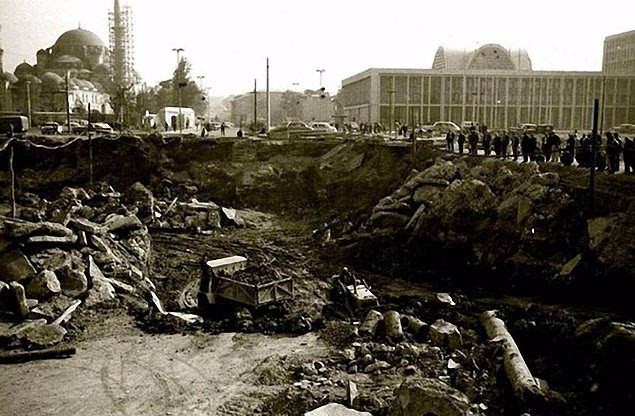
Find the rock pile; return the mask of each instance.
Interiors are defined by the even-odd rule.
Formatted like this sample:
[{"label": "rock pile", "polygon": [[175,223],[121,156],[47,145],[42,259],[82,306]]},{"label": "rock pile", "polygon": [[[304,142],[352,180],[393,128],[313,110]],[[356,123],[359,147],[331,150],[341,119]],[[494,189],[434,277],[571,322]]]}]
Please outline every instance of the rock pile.
[{"label": "rock pile", "polygon": [[76,309],[92,308],[119,298],[145,301],[154,287],[147,273],[151,248],[151,240],[145,225],[136,214],[141,212],[144,219],[151,215],[145,211],[146,204],[124,206],[121,195],[105,184],[100,184],[91,192],[80,188],[65,188],[55,201],[48,201],[31,195],[26,206],[21,208],[17,219],[3,217],[0,226],[0,312],[3,316],[0,331],[2,344],[13,343],[27,347],[47,347],[61,341],[66,331],[62,326]]},{"label": "rock pile", "polygon": [[439,254],[453,253],[461,256],[461,264],[488,270],[503,269],[515,272],[517,276],[532,276],[552,278],[577,251],[584,242],[585,226],[574,200],[561,185],[559,177],[556,173],[540,173],[536,163],[520,164],[494,159],[486,159],[471,167],[463,160],[438,160],[435,164],[421,172],[414,170],[398,189],[378,202],[367,221],[342,239],[342,243],[392,236],[396,236],[417,251],[423,261],[435,259],[435,265],[440,259],[456,257]]}]

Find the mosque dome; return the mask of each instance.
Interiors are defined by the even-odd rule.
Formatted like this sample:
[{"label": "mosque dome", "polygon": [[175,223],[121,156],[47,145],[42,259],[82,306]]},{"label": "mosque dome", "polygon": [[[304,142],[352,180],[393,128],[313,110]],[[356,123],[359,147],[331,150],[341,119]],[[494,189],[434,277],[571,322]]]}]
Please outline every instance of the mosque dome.
[{"label": "mosque dome", "polygon": [[28,75],[32,75],[34,71],[34,67],[29,64],[25,62],[24,62],[20,64],[15,68],[14,75],[18,78],[22,78]]},{"label": "mosque dome", "polygon": [[43,74],[41,78],[42,83],[44,89],[51,90],[57,90],[61,88],[61,85],[64,81],[62,77],[55,73],[51,72],[46,72],[48,73]]},{"label": "mosque dome", "polygon": [[83,29],[79,28],[77,29],[71,30],[64,33],[58,38],[55,44],[55,47],[76,46],[94,46],[105,47],[105,46],[101,39],[94,33]]}]

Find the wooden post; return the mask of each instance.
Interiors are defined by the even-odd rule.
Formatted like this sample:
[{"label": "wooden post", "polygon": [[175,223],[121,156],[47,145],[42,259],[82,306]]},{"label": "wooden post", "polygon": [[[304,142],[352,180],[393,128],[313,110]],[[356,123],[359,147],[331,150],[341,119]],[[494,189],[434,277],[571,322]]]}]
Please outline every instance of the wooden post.
[{"label": "wooden post", "polygon": [[10,149],[9,165],[11,180],[11,194],[12,214],[12,218],[16,218],[17,208],[16,209],[15,186],[15,182],[14,159],[14,143],[10,141],[9,145]]}]

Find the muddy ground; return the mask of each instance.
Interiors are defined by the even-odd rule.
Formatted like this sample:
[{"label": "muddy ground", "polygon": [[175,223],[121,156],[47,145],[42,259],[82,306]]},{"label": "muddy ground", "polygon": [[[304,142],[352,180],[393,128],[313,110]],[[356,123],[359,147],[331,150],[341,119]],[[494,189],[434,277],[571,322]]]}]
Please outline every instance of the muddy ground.
[{"label": "muddy ground", "polygon": [[[113,154],[111,162],[124,157],[122,172],[106,172],[107,159],[99,167],[111,182],[126,186],[125,166],[136,169],[138,176],[159,195],[164,178],[174,185],[198,186],[199,198],[265,211],[242,210],[247,226],[243,228],[226,227],[202,234],[149,227],[153,246],[149,275],[166,310],[200,312],[182,305],[183,291],[201,277],[201,260],[241,254],[258,264],[269,263],[281,274],[295,279],[295,300],[253,311],[231,306],[204,311],[204,323],[189,324],[159,315],[145,304],[119,300],[73,317],[64,345],[77,347],[77,355],[67,360],[40,361],[0,367],[0,415],[35,414],[296,415],[333,401],[345,404],[347,382],[354,381],[360,393],[352,407],[379,415],[388,415],[398,386],[410,376],[439,379],[466,395],[474,414],[510,415],[523,413],[507,384],[496,347],[488,343],[478,318],[483,311],[496,309],[507,324],[534,375],[547,381],[554,393],[550,402],[532,409],[531,415],[618,415],[632,399],[632,392],[598,369],[598,362],[575,330],[587,320],[625,321],[633,318],[631,311],[611,306],[609,301],[591,302],[587,298],[542,296],[540,290],[527,291],[533,298],[491,283],[444,278],[441,271],[428,277],[400,269],[398,255],[393,262],[373,262],[312,231],[336,219],[339,225],[362,218],[380,198],[395,190],[414,166],[420,170],[434,163],[427,149],[412,159],[408,149],[384,147],[377,144],[288,144],[198,145],[173,143],[158,150],[135,148],[131,156],[124,147]],[[458,348],[408,334],[402,342],[391,341],[381,332],[371,339],[357,336],[358,318],[345,315],[330,300],[331,277],[346,265],[368,280],[380,301],[379,311],[395,310],[431,324],[441,318],[459,327],[463,344]],[[55,170],[48,184],[39,183],[38,172],[21,171],[21,192],[68,186],[75,168],[86,169],[77,159],[81,149],[64,156],[74,164],[45,158],[38,170]],[[598,209],[604,214],[625,211],[624,196],[632,187],[632,180],[599,178]],[[573,194],[585,184],[584,172],[550,167],[561,174]],[[373,246],[378,258],[392,255],[400,248]],[[438,302],[438,292],[448,292],[457,305]],[[631,358],[618,350],[615,362]]]}]

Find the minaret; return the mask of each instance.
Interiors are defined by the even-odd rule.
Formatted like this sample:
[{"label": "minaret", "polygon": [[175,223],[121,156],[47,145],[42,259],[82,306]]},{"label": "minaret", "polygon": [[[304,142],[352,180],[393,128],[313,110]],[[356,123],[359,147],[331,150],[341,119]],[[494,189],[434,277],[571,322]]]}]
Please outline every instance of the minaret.
[{"label": "minaret", "polygon": [[114,80],[116,85],[120,86],[123,84],[124,72],[124,55],[122,34],[121,8],[120,1],[118,0],[114,0],[114,25],[113,29],[114,33],[113,64]]}]

